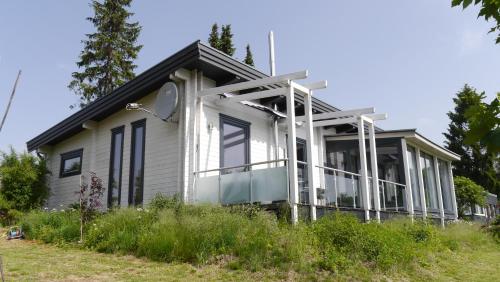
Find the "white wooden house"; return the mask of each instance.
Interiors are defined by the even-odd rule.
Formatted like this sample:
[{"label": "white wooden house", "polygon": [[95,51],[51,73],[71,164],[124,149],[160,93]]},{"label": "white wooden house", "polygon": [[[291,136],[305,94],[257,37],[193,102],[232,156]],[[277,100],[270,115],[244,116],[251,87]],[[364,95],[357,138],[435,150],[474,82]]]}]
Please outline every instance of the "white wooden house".
[{"label": "white wooden house", "polygon": [[[107,188],[106,201],[109,207],[147,204],[157,193],[180,194],[186,203],[212,202],[222,204],[257,203],[266,204],[289,202],[294,222],[304,213],[312,219],[334,209],[353,211],[365,220],[385,218],[397,214],[435,218],[442,221],[456,219],[457,214],[451,164],[458,156],[417,133],[415,129],[386,131],[374,126],[375,121],[385,119],[387,115],[374,113],[373,108],[342,111],[314,97],[313,91],[326,91],[326,81],[302,86],[298,81],[307,77],[307,71],[275,76],[270,76],[238,61],[200,42],[195,42],[139,75],[134,79],[84,108],[27,142],[28,150],[46,154],[51,172],[50,180],[51,194],[48,204],[50,208],[68,205],[77,201],[79,175],[90,170],[102,178]],[[158,91],[166,82],[173,82],[179,90],[179,100],[174,115],[165,121],[145,111],[126,111],[127,104],[134,103],[144,109],[154,109]]]}]

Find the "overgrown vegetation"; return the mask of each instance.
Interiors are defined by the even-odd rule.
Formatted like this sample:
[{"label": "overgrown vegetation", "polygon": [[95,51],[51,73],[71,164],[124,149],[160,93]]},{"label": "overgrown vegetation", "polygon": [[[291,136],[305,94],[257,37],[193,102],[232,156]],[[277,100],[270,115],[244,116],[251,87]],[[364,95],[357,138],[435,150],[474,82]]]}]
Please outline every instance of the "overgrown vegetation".
[{"label": "overgrown vegetation", "polygon": [[0,152],[0,224],[12,224],[22,213],[32,209],[39,208],[43,205],[49,194],[49,189],[46,176],[49,174],[46,164],[45,159],[25,152],[20,154],[11,148],[9,153],[4,152]]},{"label": "overgrown vegetation", "polygon": [[[100,215],[88,224],[85,230],[84,248],[104,253],[129,254],[157,261],[202,265],[211,264],[224,265],[232,269],[241,269],[255,271],[269,268],[305,273],[326,272],[345,273],[362,270],[368,273],[372,271],[384,273],[399,269],[409,269],[425,262],[429,255],[444,251],[453,252],[465,247],[472,247],[476,244],[494,244],[491,236],[474,225],[467,223],[452,224],[444,231],[430,223],[422,221],[411,222],[406,219],[397,219],[380,224],[375,223],[361,224],[352,214],[334,213],[310,224],[301,223],[295,226],[280,221],[272,214],[262,211],[257,207],[241,207],[225,208],[217,206],[199,206],[183,205],[174,199],[160,196],[155,199],[147,209],[119,209]],[[62,212],[30,212],[20,222],[28,238],[41,240],[50,243],[76,243],[79,238],[78,212],[69,210]]]},{"label": "overgrown vegetation", "polygon": [[466,177],[460,176],[455,176],[454,181],[457,203],[458,215],[460,218],[464,218],[466,210],[473,211],[475,205],[484,206],[486,201],[486,192],[484,188],[476,183],[470,179]]}]

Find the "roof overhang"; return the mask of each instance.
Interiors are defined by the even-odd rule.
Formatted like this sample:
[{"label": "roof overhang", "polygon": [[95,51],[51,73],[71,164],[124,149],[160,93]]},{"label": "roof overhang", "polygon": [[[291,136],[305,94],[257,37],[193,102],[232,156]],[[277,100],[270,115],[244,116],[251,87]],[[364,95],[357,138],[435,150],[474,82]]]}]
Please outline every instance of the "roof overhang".
[{"label": "roof overhang", "polygon": [[[389,130],[378,132],[377,131],[375,135],[377,139],[390,138],[404,138],[408,144],[419,147],[422,150],[450,161],[456,161],[460,160],[460,156],[457,154],[439,145],[417,132],[416,129],[403,129],[401,130]],[[327,142],[328,141],[353,140],[358,138],[356,134],[348,133],[350,134],[340,134],[326,137]]]},{"label": "roof overhang", "polygon": [[[196,69],[202,71],[205,76],[215,80],[218,86],[236,80],[252,80],[269,76],[219,51],[200,42],[196,41],[149,69],[107,95],[100,98],[27,142],[27,151],[32,151],[44,146],[54,145],[67,138],[78,133],[83,130],[83,123],[89,121],[100,121],[116,112],[125,108],[126,104],[139,99],[153,92],[158,89],[169,80],[169,75],[177,70],[184,68],[190,70]],[[318,99],[312,98],[313,109],[319,112],[339,111],[340,110]],[[303,103],[303,95],[296,95],[296,102]]]}]

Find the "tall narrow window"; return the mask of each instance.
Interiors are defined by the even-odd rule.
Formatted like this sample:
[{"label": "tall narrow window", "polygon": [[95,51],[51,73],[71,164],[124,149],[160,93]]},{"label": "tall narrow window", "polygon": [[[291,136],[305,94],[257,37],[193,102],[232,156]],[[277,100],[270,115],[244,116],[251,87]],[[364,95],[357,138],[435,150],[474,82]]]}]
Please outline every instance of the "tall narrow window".
[{"label": "tall narrow window", "polygon": [[418,178],[417,161],[415,149],[412,147],[408,146],[407,149],[408,158],[411,184],[412,194],[414,209],[421,209],[420,187]]},{"label": "tall narrow window", "polygon": [[439,209],[438,202],[437,188],[433,157],[425,153],[421,152],[421,158],[422,172],[424,183],[425,194],[426,200],[426,204],[427,208],[433,209],[435,210]]},{"label": "tall narrow window", "polygon": [[145,140],[146,120],[144,119],[132,123],[131,157],[130,164],[129,194],[129,205],[134,205],[138,206],[142,205],[143,201],[144,175],[144,162],[145,144]]},{"label": "tall narrow window", "polygon": [[[250,160],[250,143],[249,139],[250,135],[250,123],[221,114],[220,117],[220,167],[233,167],[248,164]],[[223,171],[224,173],[240,172],[249,169],[245,167],[236,168]]]},{"label": "tall narrow window", "polygon": [[297,168],[299,191],[299,202],[305,204],[309,204],[309,192],[307,160],[307,145],[306,140],[301,139],[297,138],[296,148],[297,154]]},{"label": "tall narrow window", "polygon": [[108,209],[120,205],[121,191],[122,164],[124,129],[124,125],[119,127],[111,130],[111,138],[110,161],[109,181],[108,194]]}]

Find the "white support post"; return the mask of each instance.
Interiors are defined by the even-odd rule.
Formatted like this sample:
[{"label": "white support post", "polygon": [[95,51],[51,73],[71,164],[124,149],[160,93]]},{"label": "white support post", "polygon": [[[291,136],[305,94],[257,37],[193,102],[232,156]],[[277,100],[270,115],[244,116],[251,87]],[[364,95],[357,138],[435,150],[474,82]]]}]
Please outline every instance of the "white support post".
[{"label": "white support post", "polygon": [[360,154],[361,177],[360,178],[361,186],[361,190],[363,205],[362,203],[365,213],[365,220],[368,221],[370,220],[370,216],[369,212],[370,208],[369,190],[367,170],[366,149],[365,143],[364,120],[362,116],[360,116],[357,123],[358,127],[359,154]]},{"label": "white support post", "polygon": [[312,91],[308,91],[310,92],[304,96],[304,108],[306,119],[305,123],[306,137],[306,141],[308,161],[307,167],[308,171],[309,200],[310,206],[310,216],[312,221],[316,220],[316,206],[317,202],[315,178],[316,166],[316,156],[313,151],[314,143],[314,132],[312,116]]},{"label": "white support post", "polygon": [[401,140],[402,150],[403,161],[404,175],[406,186],[405,193],[406,191],[407,210],[409,214],[412,221],[413,221],[414,217],[413,195],[412,192],[413,187],[411,185],[410,169],[409,164],[407,145],[406,141],[403,137]]},{"label": "white support post", "polygon": [[293,224],[298,223],[298,200],[299,196],[298,185],[297,154],[296,149],[296,138],[295,115],[295,109],[294,88],[290,86],[288,88],[289,92],[286,98],[287,112],[288,143],[287,149],[288,155],[289,188],[290,201],[291,211],[291,219]]},{"label": "white support post", "polygon": [[439,165],[438,160],[436,156],[433,156],[434,168],[435,175],[438,199],[438,205],[440,213],[441,225],[443,228],[444,226],[444,210],[441,183],[440,178]]},{"label": "white support post", "polygon": [[453,206],[454,214],[454,220],[458,220],[458,209],[457,205],[455,189],[453,175],[452,165],[451,160],[449,163],[448,161],[449,178],[450,176],[449,182],[450,180],[452,202]]},{"label": "white support post", "polygon": [[427,209],[425,191],[422,171],[422,167],[420,157],[420,149],[417,147],[415,147],[416,155],[417,172],[419,184],[419,190],[421,201],[422,213],[422,217],[425,219],[427,216]]},{"label": "white support post", "polygon": [[372,185],[374,201],[375,208],[376,214],[376,220],[380,223],[380,198],[378,178],[378,164],[376,148],[376,139],[375,135],[374,122],[370,122],[369,125],[369,137],[370,153],[371,167]]},{"label": "white support post", "polygon": [[193,69],[191,76],[191,84],[192,88],[190,92],[187,96],[187,109],[188,125],[187,123],[188,129],[186,152],[187,167],[186,170],[186,179],[184,184],[185,186],[185,192],[186,202],[192,202],[194,198],[193,195],[194,192],[192,188],[194,183],[195,161],[196,148],[195,146],[196,138],[195,140],[196,132],[196,119],[198,85],[198,71]]}]

